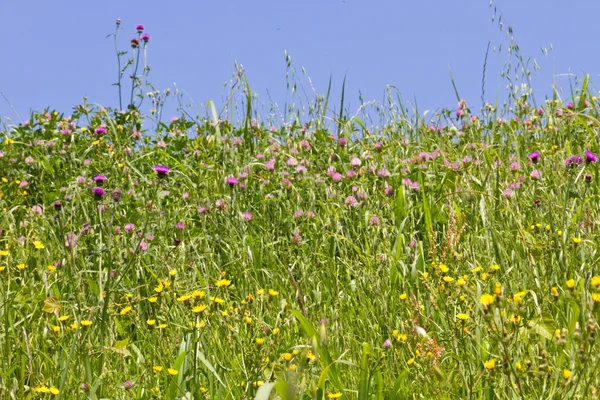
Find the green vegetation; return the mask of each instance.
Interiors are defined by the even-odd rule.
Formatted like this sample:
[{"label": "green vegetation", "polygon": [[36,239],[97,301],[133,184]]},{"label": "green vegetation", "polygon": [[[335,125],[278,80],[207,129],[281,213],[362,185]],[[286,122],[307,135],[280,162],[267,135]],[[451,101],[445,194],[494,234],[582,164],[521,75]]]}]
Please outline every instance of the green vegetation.
[{"label": "green vegetation", "polygon": [[307,106],[307,118],[297,111],[281,126],[256,121],[252,93],[242,72],[236,83],[245,90],[241,121],[225,120],[210,103],[206,119],[185,112],[165,123],[160,116],[166,93],[149,92],[153,110],[146,115],[139,111],[148,71],[138,55],[146,49],[141,33],[129,67],[136,71],[126,111],[83,103],[69,116],[50,110],[32,113],[21,125],[5,125],[0,134],[0,386],[1,398],[295,399],[512,398],[595,398],[600,382],[600,338],[596,336],[600,307],[598,149],[600,103],[585,81],[569,100],[549,99],[536,108],[527,93],[516,96],[500,111],[487,103],[477,115],[461,99],[456,110],[440,112],[426,119],[406,110],[390,90],[387,103],[381,105],[378,126],[343,109],[331,111],[324,95]]}]

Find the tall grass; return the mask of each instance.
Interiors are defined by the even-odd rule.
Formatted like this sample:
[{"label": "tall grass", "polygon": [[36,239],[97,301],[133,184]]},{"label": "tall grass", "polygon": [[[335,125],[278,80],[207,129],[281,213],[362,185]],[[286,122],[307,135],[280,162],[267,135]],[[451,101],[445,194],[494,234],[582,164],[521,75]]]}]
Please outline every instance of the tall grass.
[{"label": "tall grass", "polygon": [[[0,360],[0,388],[3,398],[258,398],[538,398],[593,398],[600,383],[597,329],[600,298],[598,182],[598,101],[586,80],[567,102],[552,98],[535,108],[527,96],[516,96],[503,113],[490,104],[477,116],[462,99],[455,110],[439,112],[427,119],[407,110],[395,88],[388,87],[385,104],[371,104],[379,114],[349,113],[342,104],[334,113],[328,108],[330,90],[300,110],[289,107],[283,126],[260,122],[256,117],[255,98],[242,71],[236,71],[225,110],[209,103],[207,117],[193,117],[186,112],[163,123],[160,110],[170,92],[150,91],[151,113],[140,113],[145,77],[134,71],[128,107],[111,108],[82,103],[68,117],[51,109],[32,113],[28,120],[0,131]],[[138,57],[147,48],[141,39],[125,67],[147,72]],[[238,93],[242,93],[240,126],[234,120]],[[124,86],[119,65],[119,93]]]}]

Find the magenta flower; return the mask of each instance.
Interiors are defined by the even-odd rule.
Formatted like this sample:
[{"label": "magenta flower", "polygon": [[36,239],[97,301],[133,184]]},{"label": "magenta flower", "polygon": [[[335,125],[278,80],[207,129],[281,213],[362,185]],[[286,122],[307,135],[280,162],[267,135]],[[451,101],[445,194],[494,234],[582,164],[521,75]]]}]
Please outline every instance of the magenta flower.
[{"label": "magenta flower", "polygon": [[567,168],[572,167],[576,167],[582,164],[583,160],[581,156],[577,155],[573,155],[566,160],[565,161],[565,165]]},{"label": "magenta flower", "polygon": [[533,170],[530,175],[532,179],[533,179],[537,180],[541,178],[541,172],[536,169],[537,170]]},{"label": "magenta flower", "polygon": [[145,43],[149,42],[149,41],[151,38],[152,37],[148,34],[145,34],[141,36],[142,41]]},{"label": "magenta flower", "polygon": [[95,133],[99,135],[106,134],[107,130],[106,127],[102,126],[95,128]]},{"label": "magenta flower", "polygon": [[253,217],[253,215],[248,211],[247,211],[243,213],[242,218],[245,221],[251,221]]},{"label": "magenta flower", "polygon": [[345,147],[347,143],[346,139],[343,137],[339,138],[339,139],[338,143],[340,147]]},{"label": "magenta flower", "polygon": [[105,194],[105,190],[100,187],[96,187],[92,189],[92,192],[96,200],[100,200]]},{"label": "magenta flower", "polygon": [[125,390],[129,390],[133,388],[133,382],[131,381],[127,381],[123,383],[123,386]]},{"label": "magenta flower", "polygon": [[537,152],[530,153],[528,156],[533,164],[537,164],[539,161],[540,153],[536,151]]},{"label": "magenta flower", "polygon": [[106,176],[102,175],[98,175],[93,178],[97,186],[103,186],[103,183],[107,180]]},{"label": "magenta flower", "polygon": [[167,176],[170,171],[169,167],[160,165],[158,165],[153,168],[156,173],[157,173],[159,178],[163,178]]},{"label": "magenta flower", "polygon": [[131,47],[133,48],[137,48],[139,45],[139,39],[135,38],[132,38],[130,42],[131,43]]},{"label": "magenta flower", "polygon": [[598,156],[592,152],[588,150],[589,151],[585,151],[586,163],[588,164],[593,162],[594,163],[598,162]]},{"label": "magenta flower", "polygon": [[184,223],[180,221],[180,222],[177,223],[175,227],[177,228],[175,229],[181,230],[185,229],[185,227]]},{"label": "magenta flower", "polygon": [[131,233],[135,228],[134,224],[130,223],[129,223],[125,225],[124,229],[126,233]]},{"label": "magenta flower", "polygon": [[136,27],[136,31],[137,29],[138,33],[142,33],[144,29],[144,25],[143,24],[138,24]]},{"label": "magenta flower", "polygon": [[60,211],[62,208],[62,203],[60,201],[56,201],[54,204],[54,206],[55,210]]},{"label": "magenta flower", "polygon": [[359,206],[359,204],[357,200],[354,196],[348,196],[345,200],[345,205],[348,207],[354,208]]},{"label": "magenta flower", "polygon": [[235,178],[236,177],[230,176],[226,178],[225,179],[225,184],[230,185],[228,186],[233,187],[240,182]]}]

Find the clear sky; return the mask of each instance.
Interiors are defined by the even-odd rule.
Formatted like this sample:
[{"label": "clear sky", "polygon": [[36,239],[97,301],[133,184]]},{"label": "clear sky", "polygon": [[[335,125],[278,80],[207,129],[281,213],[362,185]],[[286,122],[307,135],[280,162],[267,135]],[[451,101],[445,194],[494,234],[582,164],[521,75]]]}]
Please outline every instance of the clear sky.
[{"label": "clear sky", "polygon": [[[287,101],[284,50],[288,51],[298,72],[303,65],[318,92],[326,93],[329,76],[333,77],[332,101],[339,98],[343,77],[347,75],[346,96],[352,110],[357,108],[359,89],[365,100],[381,100],[387,83],[396,86],[407,101],[417,101],[421,110],[457,106],[449,75],[451,69],[460,93],[471,104],[480,105],[482,69],[487,45],[504,47],[501,53],[489,53],[485,100],[492,102],[506,98],[499,74],[506,57],[507,37],[491,19],[493,12],[488,1],[312,0],[240,0],[204,1],[192,0],[148,1],[105,0],[97,2],[77,0],[0,0],[0,89],[24,118],[31,109],[40,110],[48,106],[68,113],[86,95],[90,101],[110,106],[117,106],[117,92],[113,85],[117,72],[113,43],[106,36],[114,31],[116,17],[122,19],[121,46],[125,50],[137,24],[144,24],[152,38],[148,48],[149,63],[152,67],[151,80],[159,90],[176,86],[186,91],[196,104],[195,113],[204,113],[201,105],[211,98],[220,104],[224,95],[223,83],[232,76],[235,60],[244,66],[251,87],[265,104],[269,104],[267,89],[276,103]],[[568,72],[581,76],[588,72],[593,82],[600,74],[600,53],[597,30],[600,1],[499,0],[494,3],[511,27],[523,54],[536,58],[541,68],[533,77],[533,86],[540,99],[551,92],[553,81],[569,92]],[[0,116],[16,119],[14,112],[4,99],[0,97]],[[540,48],[554,48],[544,57]],[[300,79],[308,90],[307,79]]]}]

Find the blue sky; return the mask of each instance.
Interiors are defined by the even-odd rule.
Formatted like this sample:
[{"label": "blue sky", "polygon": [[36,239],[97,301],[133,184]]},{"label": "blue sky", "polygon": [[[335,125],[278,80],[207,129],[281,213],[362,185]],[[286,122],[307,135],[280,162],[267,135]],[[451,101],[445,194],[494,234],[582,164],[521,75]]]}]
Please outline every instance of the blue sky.
[{"label": "blue sky", "polygon": [[[224,94],[223,83],[232,76],[235,60],[244,66],[251,87],[265,104],[269,104],[267,90],[279,105],[291,100],[286,90],[284,51],[288,51],[298,72],[303,65],[318,92],[325,94],[330,75],[333,79],[332,101],[339,99],[343,77],[347,76],[346,97],[351,109],[357,109],[359,89],[365,100],[381,100],[387,83],[396,86],[408,102],[416,100],[421,110],[457,106],[449,75],[451,69],[461,95],[471,104],[480,105],[482,68],[487,45],[504,47],[502,52],[489,54],[485,100],[492,102],[505,98],[504,83],[498,75],[506,59],[507,38],[491,20],[492,11],[488,1],[308,0],[229,0],[210,2],[189,0],[131,2],[122,0],[84,1],[0,0],[0,89],[22,117],[48,106],[68,113],[86,95],[89,101],[109,106],[117,106],[117,93],[113,85],[117,72],[112,40],[105,37],[114,31],[116,17],[121,19],[120,44],[125,50],[137,24],[144,24],[152,38],[148,48],[149,63],[152,67],[151,80],[158,90],[176,86],[186,91],[196,104],[193,113],[204,113],[202,106],[210,98],[221,104]],[[535,57],[542,71],[533,75],[533,87],[539,98],[550,95],[553,81],[569,92],[569,81],[565,74],[589,75],[594,82],[600,73],[600,57],[596,29],[600,6],[598,1],[578,1],[576,6],[553,0],[506,1],[494,2],[512,28],[523,55]],[[14,112],[4,99],[0,98],[0,116],[16,119]],[[544,56],[540,49],[551,45],[554,49]],[[308,80],[299,78],[308,91]]]}]

